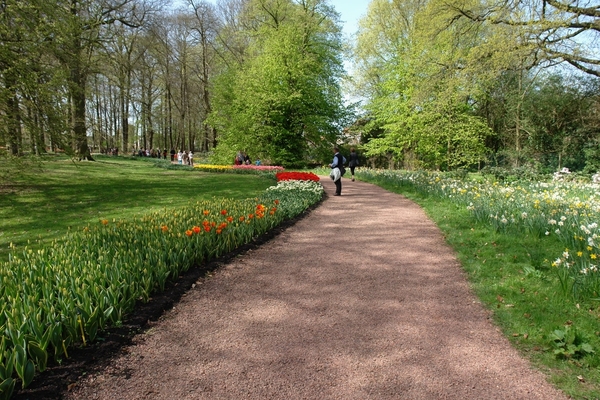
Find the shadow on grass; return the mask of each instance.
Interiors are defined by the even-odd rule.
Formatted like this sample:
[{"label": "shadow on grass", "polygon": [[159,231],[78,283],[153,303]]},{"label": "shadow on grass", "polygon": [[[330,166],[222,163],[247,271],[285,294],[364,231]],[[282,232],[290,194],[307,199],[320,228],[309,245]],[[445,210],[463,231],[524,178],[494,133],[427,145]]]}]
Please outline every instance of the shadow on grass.
[{"label": "shadow on grass", "polygon": [[20,252],[29,240],[34,247],[63,236],[70,228],[77,228],[96,223],[101,219],[114,219],[129,218],[165,208],[180,207],[199,200],[209,200],[215,197],[241,199],[256,196],[275,182],[268,179],[252,175],[231,175],[207,173],[187,169],[169,170],[156,168],[152,163],[135,161],[107,161],[74,163],[69,160],[45,163],[44,171],[33,174],[24,174],[0,192],[0,260],[7,260],[11,241]]}]

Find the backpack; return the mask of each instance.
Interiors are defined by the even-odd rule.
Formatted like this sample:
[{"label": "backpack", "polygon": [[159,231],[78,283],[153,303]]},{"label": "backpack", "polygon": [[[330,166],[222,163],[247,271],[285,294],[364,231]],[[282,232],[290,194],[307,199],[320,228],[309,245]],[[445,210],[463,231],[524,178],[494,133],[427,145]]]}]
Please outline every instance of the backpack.
[{"label": "backpack", "polygon": [[346,172],[346,170],[344,166],[343,165],[344,158],[340,153],[337,158],[338,158],[338,160],[337,167],[339,168],[341,176],[345,176],[344,175]]}]

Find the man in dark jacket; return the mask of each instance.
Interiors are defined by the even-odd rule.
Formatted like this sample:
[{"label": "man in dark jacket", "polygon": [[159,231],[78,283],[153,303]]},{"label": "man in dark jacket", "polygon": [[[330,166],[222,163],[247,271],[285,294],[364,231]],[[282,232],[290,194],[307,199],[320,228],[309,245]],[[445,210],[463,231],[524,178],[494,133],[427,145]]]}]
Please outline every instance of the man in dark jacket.
[{"label": "man in dark jacket", "polygon": [[340,171],[339,178],[334,180],[335,186],[336,184],[336,189],[335,196],[341,196],[342,187],[341,176],[344,169],[343,165],[347,160],[339,153],[339,148],[335,147],[333,151],[334,151],[334,157],[332,162],[329,166],[333,169],[338,168]]}]

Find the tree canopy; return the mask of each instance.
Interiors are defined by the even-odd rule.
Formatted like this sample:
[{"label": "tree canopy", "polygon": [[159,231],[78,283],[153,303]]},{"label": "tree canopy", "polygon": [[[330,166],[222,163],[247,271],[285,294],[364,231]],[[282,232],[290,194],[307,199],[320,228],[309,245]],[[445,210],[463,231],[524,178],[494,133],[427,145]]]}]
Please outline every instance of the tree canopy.
[{"label": "tree canopy", "polygon": [[[361,20],[354,57],[358,67],[357,92],[365,98],[365,111],[370,122],[363,130],[383,129],[382,133],[363,144],[368,156],[393,158],[409,169],[420,167],[442,169],[470,168],[501,163],[513,167],[526,164],[554,168],[564,164],[566,149],[590,147],[598,141],[597,118],[579,119],[574,114],[597,110],[598,95],[590,95],[590,88],[597,86],[593,48],[597,50],[598,8],[584,7],[583,2],[572,2],[567,5],[557,2],[502,2],[419,0],[408,1],[373,0],[365,17]],[[585,76],[578,80],[561,78],[569,73],[557,67],[562,62],[574,66]],[[569,162],[581,168],[591,161],[580,157]],[[571,99],[569,112],[560,99]],[[543,113],[560,114],[553,119]]]},{"label": "tree canopy", "polygon": [[215,106],[210,120],[219,132],[219,143],[216,149],[217,157],[225,161],[232,160],[236,152],[241,150],[275,164],[300,167],[325,148],[333,146],[341,129],[344,116],[341,87],[341,80],[344,74],[341,55],[342,47],[337,13],[323,1],[274,1],[254,0],[247,3],[244,13],[246,35],[250,38],[241,62],[233,59],[217,81],[214,96]]},{"label": "tree canopy", "polygon": [[600,168],[598,75],[599,33],[599,5],[586,0],[371,0],[353,45],[354,95],[364,100],[360,114],[346,104],[344,60],[348,48],[342,39],[340,16],[327,0],[187,0],[174,7],[161,0],[5,0],[0,7],[0,152],[41,154],[47,151],[63,151],[79,159],[90,158],[93,152],[162,153],[166,150],[190,150],[217,162],[231,163],[238,150],[267,162],[293,167],[325,163],[333,145],[356,145],[373,166],[446,169],[479,168],[487,166],[528,167],[551,170],[564,166],[589,171]]}]

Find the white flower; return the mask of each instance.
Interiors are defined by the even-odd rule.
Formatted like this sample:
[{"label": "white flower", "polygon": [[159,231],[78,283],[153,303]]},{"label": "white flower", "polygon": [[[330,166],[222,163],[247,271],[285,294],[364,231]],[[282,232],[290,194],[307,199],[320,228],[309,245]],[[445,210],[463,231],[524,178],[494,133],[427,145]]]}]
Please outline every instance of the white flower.
[{"label": "white flower", "polygon": [[549,231],[546,231],[545,234],[547,236],[550,234]]}]

